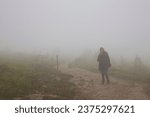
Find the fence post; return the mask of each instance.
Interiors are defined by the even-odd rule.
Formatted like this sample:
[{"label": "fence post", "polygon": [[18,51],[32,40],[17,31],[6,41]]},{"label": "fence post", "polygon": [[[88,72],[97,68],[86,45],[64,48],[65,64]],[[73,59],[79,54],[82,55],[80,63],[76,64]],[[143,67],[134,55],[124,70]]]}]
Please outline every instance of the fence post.
[{"label": "fence post", "polygon": [[59,65],[58,60],[58,55],[56,56],[57,64],[57,71],[59,70],[59,66],[58,63]]}]

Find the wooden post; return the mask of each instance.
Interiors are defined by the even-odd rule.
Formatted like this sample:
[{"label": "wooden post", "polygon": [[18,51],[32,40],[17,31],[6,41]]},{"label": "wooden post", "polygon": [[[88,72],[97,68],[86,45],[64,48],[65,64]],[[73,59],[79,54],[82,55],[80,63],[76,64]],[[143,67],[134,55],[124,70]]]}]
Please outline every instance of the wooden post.
[{"label": "wooden post", "polygon": [[59,66],[58,63],[59,65],[58,60],[58,55],[56,56],[57,62],[57,71],[59,70]]}]

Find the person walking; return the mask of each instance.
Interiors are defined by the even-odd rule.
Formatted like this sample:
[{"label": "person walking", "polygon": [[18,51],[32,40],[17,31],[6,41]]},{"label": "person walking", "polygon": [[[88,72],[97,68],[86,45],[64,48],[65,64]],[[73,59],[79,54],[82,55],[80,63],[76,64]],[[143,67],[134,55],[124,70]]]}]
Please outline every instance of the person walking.
[{"label": "person walking", "polygon": [[102,76],[102,84],[106,83],[105,82],[105,77],[107,81],[107,85],[108,84],[110,83],[108,74],[108,70],[111,66],[110,59],[108,54],[102,46],[100,49],[100,52],[98,56],[97,60],[99,63],[99,70]]}]

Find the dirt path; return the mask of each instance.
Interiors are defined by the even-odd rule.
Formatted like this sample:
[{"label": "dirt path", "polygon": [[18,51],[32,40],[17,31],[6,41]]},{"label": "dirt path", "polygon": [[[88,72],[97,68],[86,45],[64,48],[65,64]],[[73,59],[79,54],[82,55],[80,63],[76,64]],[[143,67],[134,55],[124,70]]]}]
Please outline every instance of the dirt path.
[{"label": "dirt path", "polygon": [[102,85],[101,82],[100,74],[95,73],[85,70],[78,68],[68,68],[67,66],[63,66],[61,69],[62,72],[65,73],[72,75],[74,77],[72,81],[77,87],[77,94],[75,98],[76,99],[150,99],[150,96],[147,95],[144,90],[145,86],[144,85],[136,84],[131,83],[123,80],[119,80],[115,78],[110,77],[111,84],[107,85],[108,84]]}]

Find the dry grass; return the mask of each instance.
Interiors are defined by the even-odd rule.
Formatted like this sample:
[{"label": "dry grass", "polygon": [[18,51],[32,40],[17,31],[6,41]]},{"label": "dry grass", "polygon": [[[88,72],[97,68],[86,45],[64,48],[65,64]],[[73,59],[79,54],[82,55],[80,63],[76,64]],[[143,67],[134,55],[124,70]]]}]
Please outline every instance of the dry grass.
[{"label": "dry grass", "polygon": [[22,58],[12,59],[4,58],[6,59],[0,59],[0,99],[28,99],[30,98],[25,98],[32,94],[37,94],[37,93],[42,95],[45,97],[44,95],[48,95],[49,94],[53,95],[57,95],[57,98],[49,97],[43,98],[44,99],[73,99],[73,98],[75,94],[75,85],[69,81],[73,77],[71,76],[60,72],[58,73],[54,68],[54,63],[50,63],[53,61],[48,61],[50,62],[44,60],[42,61],[34,61],[34,58],[30,57],[25,58],[27,59]]}]

